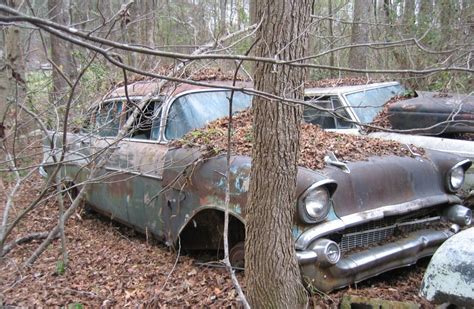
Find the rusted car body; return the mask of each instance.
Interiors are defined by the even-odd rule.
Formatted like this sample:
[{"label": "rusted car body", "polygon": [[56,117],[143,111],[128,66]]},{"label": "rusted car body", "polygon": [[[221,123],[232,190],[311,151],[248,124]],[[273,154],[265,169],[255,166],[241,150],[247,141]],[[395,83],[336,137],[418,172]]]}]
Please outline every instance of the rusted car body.
[{"label": "rusted car body", "polygon": [[[123,88],[113,91],[95,108],[91,119],[92,131],[67,135],[68,146],[67,161],[61,171],[62,179],[77,186],[88,180],[88,172],[96,157],[92,154],[113,146],[113,152],[87,195],[87,202],[97,210],[148,234],[152,234],[169,245],[189,249],[222,249],[226,160],[225,156],[203,157],[201,147],[171,147],[170,141],[180,138],[190,131],[227,114],[230,91],[225,89],[227,82],[208,82],[209,86],[185,85],[169,86],[150,97],[132,131],[126,138],[116,142],[116,135],[130,113],[127,109],[134,108],[141,99],[156,90],[156,83],[140,82],[129,86],[128,95],[132,103],[128,102]],[[317,172],[300,166],[297,179],[297,210],[292,231],[294,236],[296,253],[306,284],[322,291],[328,291],[357,282],[391,269],[415,263],[419,258],[430,255],[457,230],[442,226],[446,223],[458,226],[470,225],[471,211],[461,205],[456,193],[471,162],[456,156],[428,151],[425,157],[371,157],[368,161],[348,163],[330,161],[327,167]],[[245,236],[245,219],[251,160],[248,156],[233,155],[231,161],[230,223],[229,234],[232,261],[238,263],[242,253]],[[244,92],[234,92],[233,101],[234,111],[250,107],[251,96]],[[48,172],[55,166],[47,154],[42,167]],[[57,147],[61,147],[61,134],[56,134]],[[250,86],[241,83],[242,90]]]},{"label": "rusted car body", "polygon": [[[465,95],[454,95],[446,97],[442,97],[429,92],[417,92],[417,97],[391,104],[387,111],[390,123],[394,129],[405,130],[418,129],[414,131],[408,131],[404,134],[389,132],[375,132],[369,133],[370,137],[392,140],[425,148],[458,155],[474,161],[474,141],[449,138],[445,136],[426,136],[422,134],[438,135],[442,132],[447,133],[465,133],[474,131],[473,97]],[[406,89],[397,82],[385,82],[362,85],[319,88],[306,89],[306,101],[329,110],[334,113],[305,109],[305,121],[320,125],[324,130],[353,134],[366,134],[362,124],[370,124],[382,110],[386,102],[392,98],[406,93]],[[464,190],[474,190],[474,166],[467,172]],[[445,125],[437,126],[435,125],[444,121]],[[430,128],[425,130],[419,130],[423,128]]]},{"label": "rusted car body", "polygon": [[442,94],[431,92],[417,92],[417,97],[412,98],[395,102],[389,105],[387,111],[387,117],[394,129],[410,130],[417,129],[417,134],[432,135],[445,135],[465,133],[474,133],[474,96],[470,95],[454,94]]}]

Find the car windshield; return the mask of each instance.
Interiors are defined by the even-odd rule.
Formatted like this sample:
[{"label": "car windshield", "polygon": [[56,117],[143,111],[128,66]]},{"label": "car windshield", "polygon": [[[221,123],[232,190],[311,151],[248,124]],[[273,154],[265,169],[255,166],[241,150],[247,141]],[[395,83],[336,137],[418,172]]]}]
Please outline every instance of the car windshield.
[{"label": "car windshield", "polygon": [[393,85],[373,89],[365,90],[353,93],[346,95],[347,100],[362,123],[370,123],[382,109],[384,104],[392,98],[398,95],[402,95],[406,90],[400,85]]},{"label": "car windshield", "polygon": [[[168,140],[176,139],[195,129],[202,128],[210,122],[228,115],[229,101],[231,91],[210,91],[208,92],[201,92],[188,94],[180,97],[173,102],[169,110],[166,130],[165,135]],[[239,92],[234,92],[233,101],[233,111],[236,112],[249,108],[252,100],[252,96]]]}]

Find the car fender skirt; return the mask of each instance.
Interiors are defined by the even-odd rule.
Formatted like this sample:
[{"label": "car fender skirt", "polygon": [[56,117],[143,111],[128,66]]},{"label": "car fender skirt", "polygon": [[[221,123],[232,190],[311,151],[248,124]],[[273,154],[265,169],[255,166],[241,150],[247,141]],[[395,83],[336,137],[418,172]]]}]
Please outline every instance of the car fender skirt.
[{"label": "car fender skirt", "polygon": [[340,259],[338,263],[329,267],[324,267],[319,264],[317,260],[313,263],[300,264],[302,275],[306,285],[311,289],[315,288],[320,291],[326,292],[358,282],[390,270],[414,264],[421,258],[432,255],[443,242],[453,235],[452,231],[421,230],[410,234],[405,238],[398,241],[381,246],[372,248],[346,256]]}]

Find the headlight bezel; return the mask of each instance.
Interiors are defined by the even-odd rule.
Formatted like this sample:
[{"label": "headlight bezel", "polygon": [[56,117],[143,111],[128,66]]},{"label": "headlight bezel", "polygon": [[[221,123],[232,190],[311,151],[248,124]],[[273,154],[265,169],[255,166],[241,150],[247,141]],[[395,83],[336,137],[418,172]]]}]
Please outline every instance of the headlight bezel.
[{"label": "headlight bezel", "polygon": [[[329,179],[321,181],[315,183],[305,190],[300,196],[298,200],[298,211],[300,219],[304,222],[311,224],[318,223],[324,220],[327,216],[329,212],[331,205],[331,198],[333,193],[335,189],[335,181]],[[323,207],[322,211],[319,211],[319,215],[315,216],[315,213],[311,211],[308,211],[307,204],[307,198],[312,197],[313,194],[313,198],[322,197],[326,199],[321,204]]]},{"label": "headlight bezel", "polygon": [[[459,162],[452,167],[450,169],[447,174],[446,179],[446,183],[447,187],[450,192],[454,193],[461,189],[464,184],[466,171],[469,167],[471,165],[471,161],[467,159],[460,162]],[[461,179],[456,181],[457,184],[453,184],[453,176],[460,177]]]}]

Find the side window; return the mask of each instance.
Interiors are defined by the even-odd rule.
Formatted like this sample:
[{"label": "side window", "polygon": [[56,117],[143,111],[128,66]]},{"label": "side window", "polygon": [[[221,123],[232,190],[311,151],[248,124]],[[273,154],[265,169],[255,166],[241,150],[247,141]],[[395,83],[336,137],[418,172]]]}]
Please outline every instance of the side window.
[{"label": "side window", "polygon": [[[161,102],[154,100],[149,102],[145,106],[140,114],[138,115],[133,124],[130,136],[137,139],[146,139],[144,140],[153,139],[157,139],[159,135],[159,121],[161,109]],[[134,106],[132,106],[127,116],[131,116]],[[132,102],[138,104],[140,102]],[[154,119],[158,118],[157,121]]]},{"label": "side window", "polygon": [[188,96],[184,96],[179,98],[172,104],[170,109],[168,113],[168,118],[167,122],[166,137],[169,139],[173,139],[180,138],[188,132],[197,127],[197,126],[194,122],[197,117],[194,113],[192,102],[188,100]]},{"label": "side window", "polygon": [[342,105],[337,97],[331,97],[332,107],[337,115],[342,116],[336,118],[336,127],[339,128],[353,128],[354,126],[352,123],[343,119],[351,119],[351,118],[345,107],[343,106]]},{"label": "side window", "polygon": [[305,122],[317,125],[324,129],[335,129],[352,128],[353,126],[350,122],[345,120],[340,117],[336,117],[334,114],[350,119],[350,117],[347,111],[336,97],[324,96],[326,97],[306,97],[304,101],[309,101],[314,104],[320,107],[326,109],[334,111],[331,113],[319,110],[318,109],[305,106],[303,116]]},{"label": "side window", "polygon": [[122,102],[118,101],[113,101],[111,102],[105,102],[101,104],[97,110],[95,120],[95,129],[99,136],[110,137],[116,136],[118,134],[120,123],[120,117],[122,110]]},{"label": "side window", "polygon": [[[324,129],[336,129],[336,124],[335,119],[330,113],[318,110],[318,109],[305,106],[303,114],[304,120],[305,122],[317,125]],[[319,100],[315,102],[319,107],[327,109],[332,109],[332,103],[328,98],[325,100]],[[307,98],[304,100],[310,100],[313,98]]]}]

